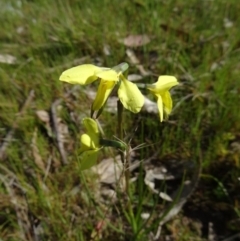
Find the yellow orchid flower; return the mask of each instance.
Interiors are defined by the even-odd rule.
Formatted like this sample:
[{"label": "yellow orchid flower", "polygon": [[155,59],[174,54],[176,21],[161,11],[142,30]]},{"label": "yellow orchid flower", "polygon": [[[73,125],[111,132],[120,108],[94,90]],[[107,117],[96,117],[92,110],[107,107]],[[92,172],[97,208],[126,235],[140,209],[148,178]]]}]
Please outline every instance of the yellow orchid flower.
[{"label": "yellow orchid flower", "polygon": [[81,135],[80,141],[81,143],[81,147],[79,151],[79,152],[81,156],[81,170],[89,169],[90,168],[95,165],[96,165],[97,161],[98,153],[102,147],[100,145],[100,136],[97,124],[92,118],[84,118],[83,120],[83,124],[87,130],[85,134]]},{"label": "yellow orchid flower", "polygon": [[[90,64],[86,64],[71,68],[63,72],[61,76],[60,75],[60,80],[73,84],[77,84],[86,85],[91,83],[99,79],[100,79],[100,82],[96,97],[92,105],[92,111],[97,111],[101,109],[104,105],[116,84],[119,84],[118,92],[118,96],[124,107],[129,110],[135,113],[140,111],[144,103],[144,98],[137,86],[125,78],[120,68],[115,68],[109,69],[111,68],[98,67],[94,65]],[[125,68],[128,68],[128,64],[124,63],[120,65],[125,65]]]},{"label": "yellow orchid flower", "polygon": [[91,118],[84,118],[83,121],[83,125],[84,125],[86,129],[86,133],[82,134],[80,138],[81,146],[79,152],[79,153],[81,157],[81,164],[80,169],[83,170],[88,169],[97,164],[97,160],[99,151],[105,146],[113,147],[118,149],[125,150],[126,150],[127,146],[124,142],[116,140],[114,140],[102,139],[99,132],[98,126],[95,120]]},{"label": "yellow orchid flower", "polygon": [[147,87],[157,98],[157,103],[159,111],[160,121],[161,123],[163,120],[163,114],[164,112],[167,118],[170,113],[171,113],[172,107],[172,102],[171,95],[169,91],[172,87],[177,85],[179,84],[176,78],[173,76],[163,75],[165,76],[159,76],[158,81],[155,83]]}]

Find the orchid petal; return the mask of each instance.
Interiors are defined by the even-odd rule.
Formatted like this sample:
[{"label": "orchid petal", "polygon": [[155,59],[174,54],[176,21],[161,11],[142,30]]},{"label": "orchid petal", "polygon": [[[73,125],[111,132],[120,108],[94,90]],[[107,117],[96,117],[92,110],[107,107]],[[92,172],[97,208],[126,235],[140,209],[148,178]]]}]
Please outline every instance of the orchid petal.
[{"label": "orchid petal", "polygon": [[158,92],[167,91],[172,87],[178,85],[178,83],[177,79],[173,76],[163,75],[164,76],[159,76],[158,81],[152,85],[150,85],[149,89],[154,92]]},{"label": "orchid petal", "polygon": [[158,100],[157,101],[158,111],[159,109],[160,122],[164,121],[163,120],[163,103],[161,95],[157,95]]},{"label": "orchid petal", "polygon": [[84,134],[80,136],[82,137],[80,139],[81,145],[81,147],[79,151],[80,153],[85,151],[87,150],[94,149],[96,148],[96,144],[89,134]]},{"label": "orchid petal", "polygon": [[83,123],[89,134],[94,133],[92,134],[98,135],[99,133],[98,126],[95,120],[91,118],[84,118],[83,121]]},{"label": "orchid petal", "polygon": [[96,97],[92,105],[92,110],[95,111],[101,109],[104,105],[112,91],[115,85],[115,81],[111,81],[101,80],[98,89]]},{"label": "orchid petal", "polygon": [[163,114],[165,113],[166,118],[171,112],[172,110],[172,101],[171,96],[169,90],[171,88],[174,86],[179,84],[177,80],[174,76],[170,76],[164,75],[166,76],[159,76],[158,81],[155,83],[149,86],[148,87],[148,88],[158,99],[157,103],[159,111],[160,119],[161,123],[163,120]]},{"label": "orchid petal", "polygon": [[81,164],[80,169],[83,170],[88,169],[97,164],[98,153],[100,149],[93,149],[95,150],[90,150],[86,151],[81,154]]},{"label": "orchid petal", "polygon": [[111,69],[107,70],[104,70],[98,73],[97,72],[97,77],[101,78],[99,79],[104,79],[106,81],[118,81],[119,77],[116,71]]},{"label": "orchid petal", "polygon": [[[83,123],[85,127],[87,130],[87,134],[83,134],[81,137],[81,142],[83,146],[85,146],[83,145],[90,147],[87,149],[96,149],[94,148],[99,147],[99,132],[98,127],[96,121],[91,118],[85,118],[83,121]],[[87,139],[88,138],[90,139]]]},{"label": "orchid petal", "polygon": [[167,91],[161,94],[163,105],[164,103],[164,110],[167,116],[171,113],[172,109],[172,101],[171,96],[169,91]]},{"label": "orchid petal", "polygon": [[103,71],[102,68],[95,66],[91,64],[86,64],[78,66],[69,69],[63,72],[60,77],[60,80],[63,81],[67,82],[71,84],[76,84],[85,85],[89,84],[98,79],[98,77],[96,74],[102,71]]},{"label": "orchid petal", "polygon": [[98,153],[99,152],[101,148],[99,144],[99,133],[98,126],[95,120],[90,118],[85,118],[83,121],[83,125],[84,125],[88,133],[81,135],[81,147],[79,151],[81,158],[81,170],[87,169],[91,167],[97,163],[97,159]]},{"label": "orchid petal", "polygon": [[121,76],[122,78],[121,83],[118,90],[118,96],[121,102],[125,108],[133,112],[134,113],[138,113],[141,109],[144,103],[144,97],[136,85],[126,79],[122,76]]}]

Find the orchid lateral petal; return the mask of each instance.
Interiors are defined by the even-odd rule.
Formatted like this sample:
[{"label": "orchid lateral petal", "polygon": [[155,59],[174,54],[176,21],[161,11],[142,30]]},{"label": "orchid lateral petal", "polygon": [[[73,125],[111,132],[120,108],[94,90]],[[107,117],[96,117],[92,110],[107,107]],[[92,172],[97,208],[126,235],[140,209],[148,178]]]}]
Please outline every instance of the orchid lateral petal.
[{"label": "orchid lateral petal", "polygon": [[[86,129],[87,129],[87,133],[82,135],[81,138],[81,142],[82,144],[89,147],[88,149],[94,149],[98,147],[99,147],[99,132],[97,124],[95,120],[91,118],[84,118],[83,123]],[[88,141],[87,137],[88,135],[89,139]]]},{"label": "orchid lateral petal", "polygon": [[161,94],[162,100],[164,106],[164,110],[167,116],[171,113],[172,109],[172,102],[171,95],[169,91],[167,91]]},{"label": "orchid lateral petal", "polygon": [[97,124],[95,120],[90,118],[84,118],[83,123],[83,124],[87,130],[85,134],[81,135],[81,147],[79,151],[81,159],[81,170],[89,169],[91,167],[97,163],[97,159],[98,153],[101,148],[99,145],[99,132]]},{"label": "orchid lateral petal", "polygon": [[163,120],[163,103],[161,95],[157,95],[158,100],[157,101],[158,111],[159,109],[160,122],[164,121]]},{"label": "orchid lateral petal", "polygon": [[92,105],[92,111],[100,110],[104,105],[112,91],[115,85],[115,81],[111,81],[101,80],[99,85],[95,100],[94,101]]},{"label": "orchid lateral petal", "polygon": [[120,85],[118,91],[118,96],[120,100],[124,107],[134,113],[138,113],[141,109],[144,103],[144,97],[136,85],[131,82],[127,80],[122,76],[121,84]]},{"label": "orchid lateral petal", "polygon": [[82,137],[80,139],[81,145],[81,147],[79,151],[81,153],[87,150],[94,149],[96,148],[96,143],[94,142],[89,134],[84,134],[80,136]]}]

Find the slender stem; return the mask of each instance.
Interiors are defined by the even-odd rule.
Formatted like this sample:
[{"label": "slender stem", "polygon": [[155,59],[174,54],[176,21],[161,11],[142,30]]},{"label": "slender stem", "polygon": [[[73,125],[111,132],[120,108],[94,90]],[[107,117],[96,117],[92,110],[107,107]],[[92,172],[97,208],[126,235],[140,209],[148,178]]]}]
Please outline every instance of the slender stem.
[{"label": "slender stem", "polygon": [[119,101],[121,100],[118,100],[117,105],[118,121],[118,131],[117,129],[118,134],[118,138],[121,140],[123,140],[123,130],[122,126],[123,118],[123,106],[121,102]]},{"label": "slender stem", "polygon": [[127,150],[126,149],[125,162],[125,166],[124,170],[126,185],[126,192],[129,196],[129,190],[130,174],[130,167],[129,169],[130,165],[129,163],[130,159],[130,151],[129,146]]},{"label": "slender stem", "polygon": [[[123,168],[125,178],[126,186],[126,193],[129,194],[129,182],[130,178],[129,161],[129,157],[128,150],[125,151],[127,152],[120,151],[121,160],[123,164],[124,170]],[[123,140],[123,107],[122,103],[118,100],[117,104],[118,122],[118,131],[117,129],[118,134],[118,138],[121,140]],[[126,155],[124,154],[127,153]]]}]

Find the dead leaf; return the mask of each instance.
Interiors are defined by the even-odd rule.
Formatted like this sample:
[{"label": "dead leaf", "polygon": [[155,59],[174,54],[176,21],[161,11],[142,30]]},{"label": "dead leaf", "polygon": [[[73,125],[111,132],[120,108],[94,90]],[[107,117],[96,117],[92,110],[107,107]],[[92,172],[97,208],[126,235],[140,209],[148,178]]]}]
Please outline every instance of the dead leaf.
[{"label": "dead leaf", "polygon": [[[145,170],[146,172],[144,180],[145,184],[155,193],[159,193],[159,192],[155,187],[155,180],[171,180],[175,178],[171,175],[161,171],[162,170],[158,168],[155,168],[151,169]],[[171,201],[169,200],[171,199],[167,194],[163,193],[160,193],[159,196],[165,200]]]},{"label": "dead leaf", "polygon": [[126,53],[129,58],[131,63],[136,65],[141,63],[140,62],[140,61],[137,57],[133,50],[129,49],[128,50],[127,48]]},{"label": "dead leaf", "polygon": [[155,189],[154,177],[153,176],[152,170],[148,170],[145,175],[144,182],[153,192],[157,192]]},{"label": "dead leaf", "polygon": [[151,40],[151,39],[148,35],[144,34],[142,35],[130,35],[125,38],[121,41],[125,46],[130,47],[138,47],[148,44]]},{"label": "dead leaf", "polygon": [[97,165],[91,168],[96,174],[98,174],[100,182],[110,184],[114,184],[120,180],[123,170],[123,165],[119,154],[116,158],[108,158],[103,160]]},{"label": "dead leaf", "polygon": [[50,116],[48,112],[44,110],[40,110],[36,111],[36,114],[39,119],[43,122],[45,123],[45,127],[47,131],[47,133],[49,137],[53,137],[53,133],[50,122]]},{"label": "dead leaf", "polygon": [[106,203],[108,202],[106,201],[110,201],[111,203],[115,203],[117,200],[117,194],[115,190],[105,187],[106,188],[102,187],[101,188],[101,195],[104,200],[102,201]]},{"label": "dead leaf", "polygon": [[110,56],[111,54],[111,50],[109,45],[105,44],[103,47],[103,52],[106,56]]},{"label": "dead leaf", "polygon": [[171,197],[167,194],[163,192],[160,192],[159,196],[164,200],[167,201],[172,202],[173,201]]},{"label": "dead leaf", "polygon": [[151,213],[141,213],[141,217],[144,221],[145,220],[149,219],[151,215],[149,214]]},{"label": "dead leaf", "polygon": [[50,121],[50,117],[48,112],[44,110],[39,110],[37,111],[36,112],[36,113],[38,117],[41,121],[49,123],[48,122]]},{"label": "dead leaf", "polygon": [[8,54],[0,54],[0,63],[11,64],[16,64],[17,60],[16,57]]}]

